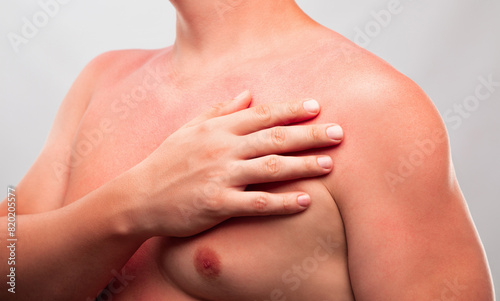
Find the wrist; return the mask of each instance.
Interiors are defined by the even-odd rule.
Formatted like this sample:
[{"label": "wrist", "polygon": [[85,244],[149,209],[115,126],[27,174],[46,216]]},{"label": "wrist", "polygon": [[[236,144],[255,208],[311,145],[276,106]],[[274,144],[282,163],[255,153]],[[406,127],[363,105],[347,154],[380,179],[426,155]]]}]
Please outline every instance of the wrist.
[{"label": "wrist", "polygon": [[146,205],[149,198],[148,193],[148,189],[141,173],[135,167],[118,177],[106,185],[106,191],[103,193],[107,194],[105,209],[110,213],[110,220],[117,237],[125,237],[128,239],[138,240],[143,242],[152,237],[149,224],[145,218],[147,209]]},{"label": "wrist", "polygon": [[168,216],[164,216],[166,209],[167,202],[161,202],[163,208],[158,208],[158,195],[167,195],[164,190],[168,190],[166,181],[158,182],[159,178],[165,179],[165,177],[158,174],[165,169],[159,170],[157,164],[151,164],[149,160],[145,160],[120,176],[119,182],[121,187],[124,187],[121,191],[123,202],[128,205],[124,209],[124,221],[122,222],[124,230],[128,235],[148,239],[152,237],[165,234],[163,230],[159,229],[158,221],[162,220],[166,222],[169,220]]}]

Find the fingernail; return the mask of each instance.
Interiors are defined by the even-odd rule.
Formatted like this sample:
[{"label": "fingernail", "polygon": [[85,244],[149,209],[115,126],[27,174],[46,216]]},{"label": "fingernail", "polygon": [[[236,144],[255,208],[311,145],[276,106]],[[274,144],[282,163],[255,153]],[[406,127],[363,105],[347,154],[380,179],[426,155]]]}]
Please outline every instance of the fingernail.
[{"label": "fingernail", "polygon": [[335,126],[329,127],[327,130],[327,135],[330,139],[335,140],[342,140],[343,136],[343,130],[340,126],[336,125]]},{"label": "fingernail", "polygon": [[331,169],[333,166],[333,162],[331,158],[332,157],[326,156],[322,156],[324,157],[319,157],[317,160],[319,166],[325,169]]},{"label": "fingernail", "polygon": [[300,195],[297,199],[298,204],[303,207],[305,207],[309,206],[311,202],[311,198],[307,195]]},{"label": "fingernail", "polygon": [[248,90],[246,90],[234,98],[234,101],[240,101],[248,97],[250,93],[250,91]]},{"label": "fingernail", "polygon": [[304,108],[307,112],[312,113],[318,113],[320,108],[319,103],[315,100],[309,100],[305,102],[304,101],[303,106]]}]

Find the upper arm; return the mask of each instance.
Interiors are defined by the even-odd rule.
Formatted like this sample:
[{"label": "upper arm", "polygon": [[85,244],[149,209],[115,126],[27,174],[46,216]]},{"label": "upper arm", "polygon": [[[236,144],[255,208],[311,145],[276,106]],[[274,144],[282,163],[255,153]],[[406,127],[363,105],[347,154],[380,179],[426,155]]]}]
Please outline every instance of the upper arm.
[{"label": "upper arm", "polygon": [[[90,101],[97,77],[111,54],[104,54],[91,61],[78,76],[62,102],[59,108],[47,139],[44,146],[36,160],[16,187],[17,197],[17,204],[16,213],[21,214],[30,214],[53,210],[62,206],[69,173],[71,166],[70,152],[73,138],[83,116]],[[6,215],[7,209],[7,204],[4,199],[0,206],[0,215]]]},{"label": "upper arm", "polygon": [[334,156],[336,162],[334,173],[329,179],[329,184],[340,210],[346,230],[349,267],[353,290],[357,300],[456,300],[493,300],[490,276],[482,247],[454,174],[445,127],[430,100],[414,83],[400,75],[396,75],[389,80],[374,79],[373,85],[361,84],[359,97],[365,97],[366,101],[355,112],[351,122],[343,123],[347,138]]}]

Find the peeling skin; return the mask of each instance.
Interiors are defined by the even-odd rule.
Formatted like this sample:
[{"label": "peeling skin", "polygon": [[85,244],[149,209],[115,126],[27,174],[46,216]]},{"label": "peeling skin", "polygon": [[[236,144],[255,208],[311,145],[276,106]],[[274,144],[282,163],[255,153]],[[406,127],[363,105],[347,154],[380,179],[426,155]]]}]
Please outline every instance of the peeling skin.
[{"label": "peeling skin", "polygon": [[204,278],[210,280],[214,280],[218,278],[221,270],[221,266],[219,258],[217,253],[211,249],[206,247],[197,249],[194,255],[194,264],[198,273]]}]

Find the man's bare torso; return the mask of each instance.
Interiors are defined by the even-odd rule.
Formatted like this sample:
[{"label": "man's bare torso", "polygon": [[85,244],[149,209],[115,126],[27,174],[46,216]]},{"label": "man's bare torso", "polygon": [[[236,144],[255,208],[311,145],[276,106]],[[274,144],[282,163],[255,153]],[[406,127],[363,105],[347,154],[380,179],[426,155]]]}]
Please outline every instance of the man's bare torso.
[{"label": "man's bare torso", "polygon": [[[73,163],[65,199],[65,205],[76,200],[139,163],[151,153],[174,131],[212,105],[230,98],[245,89],[250,89],[255,97],[252,105],[308,97],[317,99],[322,104],[322,115],[311,122],[350,122],[348,115],[350,105],[343,77],[350,68],[349,61],[356,50],[338,38],[326,38],[313,45],[288,52],[287,56],[266,57],[242,64],[235,62],[234,67],[218,74],[183,75],[172,71],[168,63],[170,49],[158,51],[128,51],[113,55],[108,69],[101,77],[76,135],[72,149]],[[190,238],[154,238],[147,241],[128,262],[123,271],[133,279],[112,295],[114,300],[353,300],[348,271],[345,231],[339,210],[324,177],[320,178],[248,187],[251,189],[264,189],[268,191],[304,191],[312,195],[313,205],[301,214],[281,217],[233,218],[206,232]],[[334,157],[339,148],[312,152],[326,152]],[[217,187],[205,187],[206,194]],[[165,202],[176,201],[166,198]]]}]

